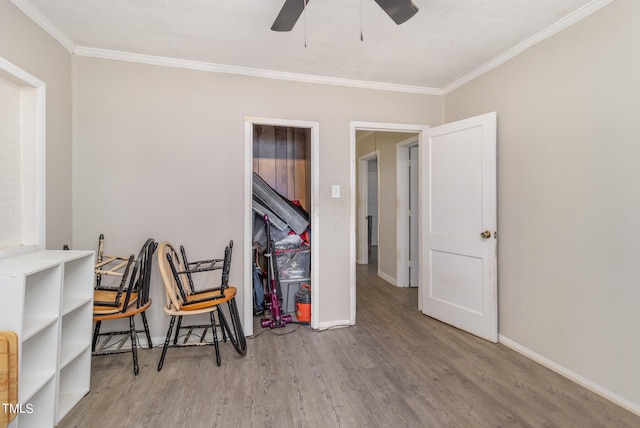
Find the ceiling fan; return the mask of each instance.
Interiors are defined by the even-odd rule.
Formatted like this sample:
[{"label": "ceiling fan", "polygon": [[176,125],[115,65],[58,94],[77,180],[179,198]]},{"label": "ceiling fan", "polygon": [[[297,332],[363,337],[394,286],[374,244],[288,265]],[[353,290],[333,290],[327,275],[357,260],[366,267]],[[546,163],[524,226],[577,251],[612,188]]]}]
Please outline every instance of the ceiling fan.
[{"label": "ceiling fan", "polygon": [[[288,31],[292,30],[309,0],[286,0],[270,30],[277,31]],[[418,11],[418,7],[410,0],[374,0],[387,14],[396,24],[400,25],[415,15]]]}]

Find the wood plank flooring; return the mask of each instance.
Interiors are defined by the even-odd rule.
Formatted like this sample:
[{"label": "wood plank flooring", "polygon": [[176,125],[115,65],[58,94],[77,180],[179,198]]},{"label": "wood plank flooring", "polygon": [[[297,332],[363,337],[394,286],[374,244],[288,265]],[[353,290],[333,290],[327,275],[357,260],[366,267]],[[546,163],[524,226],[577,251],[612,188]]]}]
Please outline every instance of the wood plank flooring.
[{"label": "wood plank flooring", "polygon": [[222,344],[222,367],[216,367],[212,347],[169,349],[162,372],[156,370],[161,348],[139,350],[140,374],[134,377],[130,354],[93,357],[91,391],[59,424],[58,428],[107,426],[117,427],[464,427],[640,427],[640,417],[608,401],[502,345],[489,343],[420,314],[417,310],[417,289],[397,289],[380,279],[371,267],[358,265],[357,276],[357,326],[317,332],[300,325],[290,325],[280,330],[263,330],[256,317],[255,337],[249,339],[247,356],[240,358],[229,343]]}]

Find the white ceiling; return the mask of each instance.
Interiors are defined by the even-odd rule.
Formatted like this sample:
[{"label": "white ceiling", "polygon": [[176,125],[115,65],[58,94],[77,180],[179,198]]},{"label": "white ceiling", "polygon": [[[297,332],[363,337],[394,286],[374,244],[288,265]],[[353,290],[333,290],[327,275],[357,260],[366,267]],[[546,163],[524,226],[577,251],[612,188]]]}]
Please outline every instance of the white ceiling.
[{"label": "white ceiling", "polygon": [[[285,0],[12,0],[53,34],[67,40],[66,46],[80,54],[91,55],[103,50],[161,57],[220,65],[324,77],[430,89],[446,88],[510,52],[526,47],[559,27],[568,25],[610,1],[576,0],[413,0],[420,10],[412,19],[398,27],[373,0],[310,0],[306,11],[291,32],[273,32],[270,28]],[[360,40],[361,28],[364,40]]]}]

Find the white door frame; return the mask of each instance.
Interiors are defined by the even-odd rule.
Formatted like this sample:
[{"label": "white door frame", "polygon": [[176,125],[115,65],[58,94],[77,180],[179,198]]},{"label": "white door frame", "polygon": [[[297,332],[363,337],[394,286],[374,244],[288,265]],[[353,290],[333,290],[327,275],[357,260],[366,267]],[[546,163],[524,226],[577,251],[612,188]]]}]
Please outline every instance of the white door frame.
[{"label": "white door frame", "polygon": [[419,145],[418,136],[414,136],[396,144],[396,183],[397,205],[397,239],[396,246],[397,250],[396,267],[396,285],[399,287],[409,287],[409,275],[408,271],[409,261],[409,251],[406,244],[409,242],[409,180],[406,167],[409,160],[409,149],[413,146]]},{"label": "white door frame", "polygon": [[319,325],[319,288],[313,284],[319,284],[319,273],[320,269],[319,254],[319,206],[318,202],[319,170],[319,122],[253,117],[245,117],[244,134],[244,179],[244,241],[243,268],[245,279],[243,289],[244,320],[243,325],[246,336],[253,336],[253,289],[252,256],[251,252],[252,242],[253,214],[252,210],[253,138],[253,125],[279,126],[310,129],[311,163],[311,223],[313,230],[313,238],[311,244],[311,327],[316,330]]},{"label": "white door frame", "polygon": [[[368,163],[370,160],[379,158],[379,150],[374,151],[358,157],[358,197],[359,205],[363,211],[366,211],[368,206],[368,192],[369,188],[368,183]],[[366,216],[361,215],[358,219],[358,263],[363,264],[368,264],[368,253],[367,249],[368,245],[368,236],[367,231],[368,227],[366,219]],[[379,218],[379,203],[378,205],[378,220]],[[378,178],[379,176],[379,162],[378,164]],[[378,179],[378,190],[379,188],[379,177]]]},{"label": "white door frame", "polygon": [[[350,324],[355,324],[356,316],[356,233],[357,199],[356,176],[356,131],[360,130],[394,132],[414,132],[418,134],[418,144],[420,145],[422,141],[422,132],[429,127],[425,125],[390,123],[351,121],[350,124],[350,193],[351,197],[350,204],[350,269],[350,277],[349,281],[350,293]],[[418,288],[419,300],[419,306],[421,306],[421,285],[420,283]]]}]

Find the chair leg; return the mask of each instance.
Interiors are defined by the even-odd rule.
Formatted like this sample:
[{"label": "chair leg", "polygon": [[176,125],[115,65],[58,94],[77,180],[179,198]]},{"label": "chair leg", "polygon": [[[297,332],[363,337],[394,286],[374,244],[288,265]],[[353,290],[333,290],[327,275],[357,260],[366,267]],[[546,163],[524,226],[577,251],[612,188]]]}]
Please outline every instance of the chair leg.
[{"label": "chair leg", "polygon": [[215,317],[214,312],[216,311],[211,311],[210,314],[211,321],[212,327],[212,331],[214,344],[216,356],[216,362],[219,367],[221,364],[221,359],[220,355],[219,344],[217,335]]},{"label": "chair leg", "polygon": [[137,375],[139,371],[138,361],[137,356],[137,351],[136,334],[134,316],[129,316],[130,329],[131,339],[132,353],[134,369],[134,374]]},{"label": "chair leg", "polygon": [[244,333],[236,303],[235,298],[234,298],[227,302],[229,310],[231,320],[233,328],[233,332],[228,334],[231,335],[233,334],[238,344],[234,343],[234,346],[238,353],[245,356],[247,347],[246,344],[246,337]]},{"label": "chair leg", "polygon": [[176,345],[178,340],[179,334],[181,327],[182,320],[182,316],[178,316],[177,323],[176,331],[175,332],[175,336],[173,341],[173,345]]},{"label": "chair leg", "polygon": [[227,320],[223,313],[224,312],[219,312],[219,316],[221,327],[227,334],[232,344],[237,352],[242,355],[246,355],[246,339],[244,334],[235,302],[235,299],[232,299],[227,302],[230,316],[231,326]]},{"label": "chair leg", "polygon": [[150,332],[145,312],[141,312],[141,316],[143,321],[144,329],[146,334],[148,345],[148,349],[152,349],[153,346],[150,334]]},{"label": "chair leg", "polygon": [[166,338],[164,344],[163,349],[157,370],[159,371],[162,369],[164,360],[170,340],[171,340],[171,334],[176,320],[176,316],[174,315],[175,316],[171,316],[171,318]]},{"label": "chair leg", "polygon": [[95,352],[96,346],[98,342],[100,326],[101,326],[101,321],[96,321],[92,344],[92,352]]},{"label": "chair leg", "polygon": [[217,310],[218,314],[219,325],[223,335],[223,339],[226,344],[227,331],[229,331],[228,323],[227,322],[226,317],[220,306],[219,305]]},{"label": "chair leg", "polygon": [[223,342],[226,343],[227,341],[227,337],[226,330],[222,325],[223,319],[225,323],[227,321],[224,318],[223,312],[221,306],[218,306],[218,308],[219,322],[222,333],[223,338]]}]

